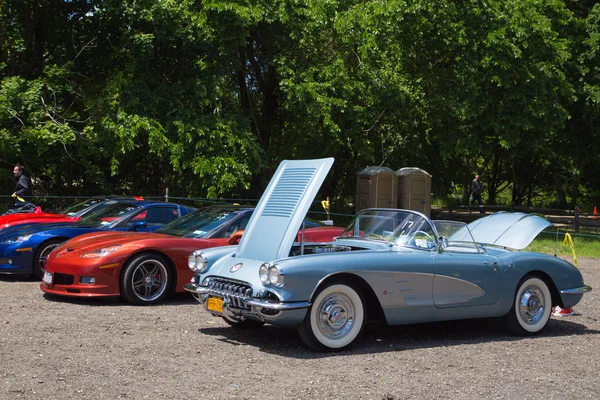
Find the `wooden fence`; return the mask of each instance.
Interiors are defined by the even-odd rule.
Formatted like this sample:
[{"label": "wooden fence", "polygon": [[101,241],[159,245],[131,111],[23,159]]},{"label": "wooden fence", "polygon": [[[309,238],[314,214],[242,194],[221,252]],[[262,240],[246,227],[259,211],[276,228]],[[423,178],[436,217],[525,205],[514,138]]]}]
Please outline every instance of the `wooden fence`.
[{"label": "wooden fence", "polygon": [[570,230],[577,232],[589,232],[600,233],[600,215],[592,213],[581,213],[578,208],[571,210],[545,208],[525,207],[491,206],[487,205],[479,207],[477,206],[471,207],[467,206],[431,207],[431,215],[433,219],[441,219],[458,220],[466,222],[470,222],[486,214],[502,211],[520,212],[544,215],[543,216],[555,225]]}]

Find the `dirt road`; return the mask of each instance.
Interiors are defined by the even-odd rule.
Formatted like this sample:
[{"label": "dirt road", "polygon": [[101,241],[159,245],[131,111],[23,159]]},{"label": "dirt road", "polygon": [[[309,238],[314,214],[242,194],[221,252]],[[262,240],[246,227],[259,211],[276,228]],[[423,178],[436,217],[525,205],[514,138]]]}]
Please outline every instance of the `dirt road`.
[{"label": "dirt road", "polygon": [[369,325],[352,350],[336,354],[317,354],[304,347],[295,331],[271,327],[242,332],[207,314],[187,295],[179,296],[160,306],[135,307],[116,300],[63,300],[42,295],[37,281],[0,276],[0,399],[7,399],[393,399],[596,399],[600,398],[600,260],[582,259],[580,265],[587,284],[595,288],[576,308],[577,316],[552,319],[542,335],[532,338],[520,338],[505,335],[496,321],[477,321],[429,324],[404,327],[389,327],[377,324]]}]

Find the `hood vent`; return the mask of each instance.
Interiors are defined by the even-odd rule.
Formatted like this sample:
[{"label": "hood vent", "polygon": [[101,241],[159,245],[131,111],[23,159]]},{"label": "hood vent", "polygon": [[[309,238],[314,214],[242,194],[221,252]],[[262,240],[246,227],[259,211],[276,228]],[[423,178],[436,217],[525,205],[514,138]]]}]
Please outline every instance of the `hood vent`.
[{"label": "hood vent", "polygon": [[305,216],[333,163],[332,157],[326,159],[304,160],[286,160],[282,161],[263,194],[248,224],[238,247],[237,257],[266,261],[287,257]]},{"label": "hood vent", "polygon": [[263,216],[269,216],[289,218],[297,206],[315,174],[317,168],[288,168],[282,174],[277,185],[274,189],[262,213]]}]

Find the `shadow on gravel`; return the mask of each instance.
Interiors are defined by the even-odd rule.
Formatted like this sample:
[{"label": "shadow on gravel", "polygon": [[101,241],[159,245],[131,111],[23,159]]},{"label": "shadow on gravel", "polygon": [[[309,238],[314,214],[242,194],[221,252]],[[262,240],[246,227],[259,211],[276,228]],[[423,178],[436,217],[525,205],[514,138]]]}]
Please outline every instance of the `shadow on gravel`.
[{"label": "shadow on gravel", "polygon": [[153,305],[138,306],[129,303],[119,297],[71,297],[52,295],[54,294],[43,293],[43,296],[46,300],[59,303],[67,303],[97,307],[112,306],[139,307],[171,306],[179,306],[189,304],[197,304],[196,300],[188,293],[183,293],[169,294],[163,302]]},{"label": "shadow on gravel", "polygon": [[354,354],[369,354],[461,345],[494,342],[507,342],[542,339],[551,337],[600,334],[600,331],[587,329],[584,325],[565,319],[551,319],[543,333],[538,336],[528,337],[512,336],[504,333],[503,327],[498,320],[474,320],[441,322],[400,326],[390,326],[383,323],[371,323],[366,325],[361,335],[349,350],[335,353],[318,353],[306,348],[295,329],[285,329],[267,325],[262,328],[245,330],[227,327],[200,328],[198,333],[219,337],[218,340],[235,345],[247,345],[259,347],[262,351],[286,357],[305,359],[311,359]]},{"label": "shadow on gravel", "polygon": [[34,276],[29,275],[13,274],[4,274],[0,275],[0,281],[5,282],[41,282],[39,281],[41,280]]}]

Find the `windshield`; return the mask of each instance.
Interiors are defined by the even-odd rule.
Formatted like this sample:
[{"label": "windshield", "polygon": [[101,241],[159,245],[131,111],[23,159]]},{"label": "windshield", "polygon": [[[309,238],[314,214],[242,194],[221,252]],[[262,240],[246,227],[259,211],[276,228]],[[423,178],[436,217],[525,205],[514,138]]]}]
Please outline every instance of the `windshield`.
[{"label": "windshield", "polygon": [[466,223],[456,221],[438,220],[433,222],[440,236],[446,238],[448,242],[445,251],[470,252],[479,252],[481,251],[475,242],[471,233]]},{"label": "windshield", "polygon": [[104,201],[107,199],[101,198],[91,198],[66,208],[60,210],[59,213],[68,215],[69,216],[77,216],[78,213],[88,208],[89,207]]},{"label": "windshield", "polygon": [[160,228],[156,232],[180,237],[199,238],[206,238],[211,232],[237,217],[241,211],[232,208],[208,207],[199,209]]},{"label": "windshield", "polygon": [[140,208],[140,206],[130,203],[115,202],[113,203],[109,202],[105,207],[86,216],[76,223],[78,225],[88,227],[96,227],[107,226],[133,210]]},{"label": "windshield", "polygon": [[394,210],[366,210],[359,213],[354,220],[341,236],[344,237],[355,237],[385,241],[399,245],[423,249],[432,249],[437,246],[436,235],[430,223],[422,215],[408,211]]}]

